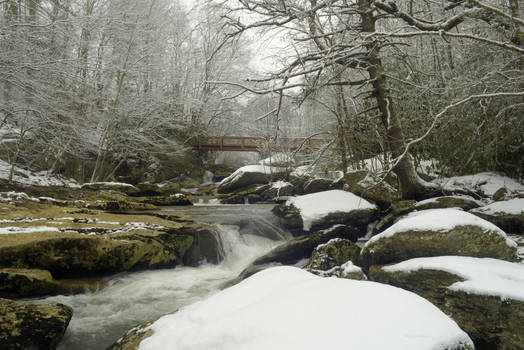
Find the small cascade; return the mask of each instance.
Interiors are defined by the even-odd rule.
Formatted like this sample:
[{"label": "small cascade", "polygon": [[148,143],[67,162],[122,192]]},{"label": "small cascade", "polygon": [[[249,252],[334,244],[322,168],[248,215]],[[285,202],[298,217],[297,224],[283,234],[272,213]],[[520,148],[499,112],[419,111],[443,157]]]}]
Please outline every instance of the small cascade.
[{"label": "small cascade", "polygon": [[200,185],[205,185],[212,184],[213,182],[214,174],[210,171],[206,170],[203,176],[202,184]]},{"label": "small cascade", "polygon": [[33,301],[45,303],[61,303],[71,306],[75,311],[63,341],[58,346],[59,350],[81,349],[88,350],[103,349],[112,344],[128,330],[137,325],[171,312],[202,299],[217,291],[227,282],[234,278],[256,258],[266,253],[291,236],[278,227],[271,219],[270,206],[253,204],[249,206],[196,206],[186,209],[199,220],[211,222],[215,225],[223,260],[218,264],[204,264],[196,267],[180,266],[176,268],[117,274],[104,279],[105,288],[97,291],[81,294],[52,296]]}]

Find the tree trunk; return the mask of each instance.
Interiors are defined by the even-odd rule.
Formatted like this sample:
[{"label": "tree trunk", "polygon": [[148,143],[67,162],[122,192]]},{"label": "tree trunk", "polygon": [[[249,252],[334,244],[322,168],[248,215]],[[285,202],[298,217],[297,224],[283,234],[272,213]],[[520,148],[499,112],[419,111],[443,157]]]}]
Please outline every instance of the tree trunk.
[{"label": "tree trunk", "polygon": [[[383,65],[379,55],[379,43],[373,39],[366,44],[368,60],[367,72],[374,90],[374,97],[377,103],[382,123],[386,130],[386,143],[394,160],[402,155],[405,149],[405,143],[400,121],[397,115],[393,100],[389,95],[386,83],[386,78],[383,72]],[[403,199],[420,199],[427,196],[428,188],[424,186],[417,174],[413,164],[409,159],[409,155],[406,154],[397,164],[393,169],[398,179],[399,191]],[[358,4],[360,12],[362,29],[363,33],[371,33],[375,32],[376,17],[374,17],[371,5],[372,0],[358,0]]]}]

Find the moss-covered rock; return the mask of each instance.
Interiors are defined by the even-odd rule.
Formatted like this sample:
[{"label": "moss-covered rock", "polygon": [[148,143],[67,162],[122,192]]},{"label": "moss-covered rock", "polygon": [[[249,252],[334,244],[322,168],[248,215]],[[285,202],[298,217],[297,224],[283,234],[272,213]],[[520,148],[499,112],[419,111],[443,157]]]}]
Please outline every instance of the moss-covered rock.
[{"label": "moss-covered rock", "polygon": [[244,204],[247,202],[251,204],[266,201],[269,199],[266,193],[269,188],[269,185],[264,185],[256,184],[253,185],[237,189],[236,190],[226,194],[218,194],[217,197],[221,203],[226,204]]},{"label": "moss-covered rock", "polygon": [[389,213],[381,219],[377,224],[374,229],[374,234],[379,233],[387,229],[397,221],[404,215],[409,213],[415,210],[416,201],[412,200],[406,200],[402,201],[397,201],[392,203]]},{"label": "moss-covered rock", "polygon": [[17,350],[38,349],[42,350],[55,349],[57,345],[63,336],[72,316],[72,309],[64,305],[38,305],[13,301],[8,299],[0,299],[0,344],[3,349]]},{"label": "moss-covered rock", "polygon": [[82,189],[94,191],[116,191],[128,194],[137,191],[136,187],[130,184],[125,183],[109,182],[97,182],[93,183],[88,183],[81,185]]},{"label": "moss-covered rock", "polygon": [[4,268],[0,270],[0,297],[5,298],[16,298],[32,296],[49,295],[62,293],[77,292],[85,289],[81,286],[73,287],[64,285],[54,279],[49,271],[36,269],[26,269]]},{"label": "moss-covered rock", "polygon": [[408,272],[403,271],[387,272],[379,266],[372,266],[369,275],[371,280],[392,285],[416,293],[430,301],[455,320],[460,327],[474,340],[476,350],[517,349],[524,349],[524,302],[508,298],[470,293],[448,289],[453,283],[463,281],[462,277],[446,271],[431,269],[420,269]]},{"label": "moss-covered rock", "polygon": [[468,196],[443,196],[441,197],[437,197],[426,200],[416,203],[415,207],[418,210],[422,210],[440,208],[460,208],[467,211],[478,207],[482,204],[476,200],[472,197]]},{"label": "moss-covered rock", "polygon": [[325,191],[332,189],[332,185],[333,181],[331,179],[319,178],[313,178],[311,179],[310,179],[304,184],[303,191],[304,194],[308,194],[313,193]]},{"label": "moss-covered rock", "polygon": [[[39,211],[22,208],[17,208],[10,211],[5,223],[1,223],[0,227],[8,225],[10,230],[23,233],[4,234],[0,235],[0,267],[7,268],[48,270],[54,278],[78,277],[109,274],[122,271],[165,267],[203,260],[216,263],[222,258],[222,251],[213,226],[195,223],[190,218],[167,214],[157,214],[147,215],[106,213],[89,211],[80,213],[71,209],[59,207],[48,207]],[[25,295],[30,288],[19,282],[9,284],[13,287],[18,286],[19,290],[11,290],[12,295],[20,296]],[[17,280],[28,280],[30,277],[17,276]],[[49,294],[54,289],[50,287]]]},{"label": "moss-covered rock", "polygon": [[358,263],[367,268],[372,265],[378,265],[401,261],[417,257],[427,257],[447,255],[452,255],[478,257],[488,257],[511,261],[517,261],[517,251],[516,244],[507,237],[503,231],[491,224],[468,213],[453,209],[434,209],[421,212],[413,213],[402,219],[385,231],[369,240],[363,248]]},{"label": "moss-covered rock", "polygon": [[366,171],[355,171],[346,174],[346,184],[345,188],[349,191],[358,195],[365,199],[376,203],[381,209],[385,209],[389,207],[391,203],[400,199],[398,191],[386,182],[380,179],[376,176]]},{"label": "moss-covered rock", "polygon": [[153,330],[147,328],[157,320],[151,320],[135,327],[128,331],[117,341],[105,349],[108,350],[137,350],[139,347],[141,342],[149,337],[154,334]]},{"label": "moss-covered rock", "polygon": [[150,204],[156,206],[183,206],[194,205],[189,199],[187,195],[181,193],[177,193],[166,196],[159,196],[147,197],[140,200],[141,203]]},{"label": "moss-covered rock", "polygon": [[378,264],[386,264],[406,260],[417,257],[427,257],[449,255],[480,257],[490,257],[510,261],[517,261],[517,251],[515,247],[508,245],[505,238],[493,232],[487,232],[480,226],[465,225],[467,226],[458,226],[450,230],[442,231],[420,230],[407,230],[389,237],[385,237],[364,246],[358,261],[362,266],[367,267]]},{"label": "moss-covered rock", "polygon": [[334,238],[342,238],[355,243],[359,236],[359,231],[352,227],[341,225],[337,225],[329,229],[315,232],[308,235],[295,238],[275,248],[266,254],[258,258],[248,267],[242,272],[236,282],[244,279],[257,272],[264,268],[277,264],[290,265],[295,264],[301,260],[310,258],[313,251],[318,245],[325,243]]},{"label": "moss-covered rock", "polygon": [[343,264],[350,260],[354,261],[359,256],[360,248],[354,243],[349,240],[340,238],[336,238],[316,247],[313,252],[306,268],[312,270],[317,270],[326,271]]}]

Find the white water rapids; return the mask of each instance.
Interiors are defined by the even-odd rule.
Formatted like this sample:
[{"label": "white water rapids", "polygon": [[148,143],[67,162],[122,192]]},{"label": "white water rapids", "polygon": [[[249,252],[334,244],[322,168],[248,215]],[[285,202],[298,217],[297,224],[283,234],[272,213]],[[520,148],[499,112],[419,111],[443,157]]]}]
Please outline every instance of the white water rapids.
[{"label": "white water rapids", "polygon": [[[36,301],[46,303],[61,303],[73,307],[74,313],[64,338],[57,349],[62,350],[77,350],[104,349],[120,338],[128,330],[139,324],[174,311],[201,299],[217,291],[223,283],[236,277],[252,261],[281,243],[282,239],[274,240],[284,233],[267,220],[270,215],[268,206],[252,205],[241,206],[194,207],[186,210],[191,214],[205,218],[209,215],[212,219],[206,221],[217,222],[221,216],[228,225],[218,224],[217,228],[221,239],[225,255],[224,261],[217,265],[205,264],[198,267],[183,267],[121,274],[109,277],[105,281],[105,287],[97,292],[88,292],[84,294],[49,297]],[[260,229],[261,222],[267,225],[273,239],[266,238],[259,232],[255,235],[246,232],[245,220],[255,222]],[[241,221],[239,226],[230,224],[237,219]]]}]

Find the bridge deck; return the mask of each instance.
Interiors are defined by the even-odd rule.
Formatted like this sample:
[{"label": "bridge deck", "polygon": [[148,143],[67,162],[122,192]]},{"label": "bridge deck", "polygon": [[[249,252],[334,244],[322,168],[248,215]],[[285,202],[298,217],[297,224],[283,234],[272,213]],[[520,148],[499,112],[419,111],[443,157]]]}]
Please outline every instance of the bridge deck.
[{"label": "bridge deck", "polygon": [[313,147],[317,148],[327,141],[323,139],[288,138],[280,138],[275,142],[270,142],[266,139],[261,137],[222,136],[209,136],[207,137],[199,137],[197,149],[201,150],[220,151],[233,151],[256,152],[267,150],[268,146],[272,150],[278,150],[284,148],[291,151],[294,151],[303,144],[300,152],[303,152]]}]

